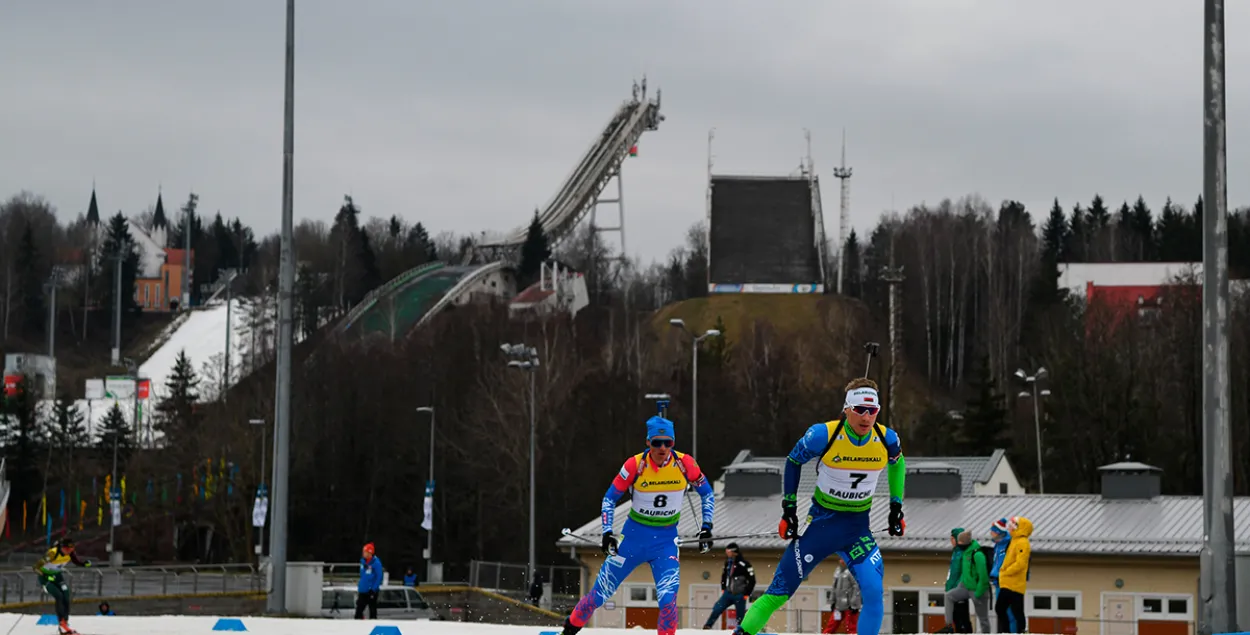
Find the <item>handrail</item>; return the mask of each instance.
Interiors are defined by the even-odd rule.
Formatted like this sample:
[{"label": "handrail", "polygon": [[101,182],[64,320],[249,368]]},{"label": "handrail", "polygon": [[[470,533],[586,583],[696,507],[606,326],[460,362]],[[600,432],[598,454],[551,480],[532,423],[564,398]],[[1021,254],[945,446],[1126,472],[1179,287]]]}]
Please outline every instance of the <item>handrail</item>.
[{"label": "handrail", "polygon": [[[223,595],[262,592],[266,589],[265,576],[251,564],[220,564],[216,565],[157,565],[124,567],[94,566],[89,569],[73,569],[65,572],[77,597],[106,598]],[[45,593],[43,586],[34,571],[28,568],[24,571],[0,571],[0,605],[39,600]]]},{"label": "handrail", "polygon": [[413,326],[410,331],[420,327],[449,304],[469,286],[488,274],[504,268],[504,262],[493,262],[481,266],[474,270],[467,273],[444,293],[443,297],[424,313]]},{"label": "handrail", "polygon": [[446,266],[445,262],[435,261],[414,267],[396,276],[386,283],[372,290],[352,309],[348,313],[335,328],[336,332],[341,333],[349,329],[354,322],[375,305],[378,300],[396,288],[423,274]]}]

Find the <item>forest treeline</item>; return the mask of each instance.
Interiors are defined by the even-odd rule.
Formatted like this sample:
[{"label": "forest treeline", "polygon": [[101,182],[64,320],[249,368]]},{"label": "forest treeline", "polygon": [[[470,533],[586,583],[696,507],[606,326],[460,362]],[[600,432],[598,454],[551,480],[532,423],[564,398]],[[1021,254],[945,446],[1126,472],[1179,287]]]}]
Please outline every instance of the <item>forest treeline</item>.
[{"label": "forest treeline", "polygon": [[[1037,482],[1033,410],[1014,371],[1048,369],[1041,414],[1047,492],[1097,491],[1097,466],[1129,458],[1162,467],[1167,494],[1198,494],[1201,486],[1201,311],[1197,292],[1171,292],[1155,310],[1129,316],[1085,303],[1061,290],[1057,273],[1064,262],[1192,261],[1201,258],[1201,202],[1188,207],[1167,201],[1156,212],[1140,199],[1114,209],[1101,200],[1034,211],[1010,200],[997,206],[972,195],[884,216],[866,237],[846,242],[846,296],[813,297],[823,318],[796,331],[760,320],[706,341],[699,362],[700,463],[716,474],[742,449],[782,456],[809,424],[838,415],[844,382],[862,372],[862,342],[883,342],[874,378],[899,377],[886,417],[912,456],[986,453],[1004,447],[1025,484]],[[507,366],[498,345],[518,341],[537,347],[543,362],[536,375],[539,556],[547,563],[565,562],[553,545],[561,530],[595,518],[603,489],[619,461],[642,449],[642,423],[654,408],[641,397],[647,392],[668,392],[681,446],[690,439],[690,341],[653,317],[662,305],[706,295],[707,231],[697,223],[665,261],[647,264],[616,260],[595,234],[583,230],[552,248],[533,230],[527,263],[549,254],[586,273],[593,303],[574,319],[517,320],[501,305],[459,306],[403,342],[311,342],[298,348],[293,402],[292,557],[349,561],[363,540],[375,541],[390,562],[418,564],[424,540],[420,528],[431,422],[416,407],[435,407],[435,552],[451,569],[472,559],[524,561],[526,541],[517,530],[527,511],[529,377]],[[140,520],[149,508],[183,522],[214,523],[215,559],[246,559],[250,551],[250,494],[259,482],[260,438],[247,420],[273,413],[272,351],[259,348],[250,374],[221,402],[205,403],[203,386],[215,381],[198,360],[185,360],[159,416],[167,442],[159,451],[128,447],[124,464],[131,483],[156,482],[150,502],[136,492],[132,513]],[[363,219],[362,211],[347,197],[332,224],[303,221],[296,231],[300,328],[311,335],[318,317],[345,310],[397,273],[430,260],[462,261],[471,242],[396,217]],[[23,194],[0,207],[6,315],[27,316],[46,295],[36,292],[61,254],[85,248],[87,214],[63,226],[39,197]],[[51,432],[59,418],[9,403],[10,414],[31,421],[6,428],[9,470],[22,481],[15,500],[36,500],[50,488],[77,487],[108,472],[111,443]],[[219,215],[200,222],[195,196],[167,220],[173,245],[190,215],[198,277],[211,286],[221,269],[243,269],[244,293],[271,295],[277,273],[277,240]],[[101,260],[80,289],[57,296],[59,311],[93,316],[82,347],[107,333],[107,313],[93,314],[108,292],[88,282],[110,274]],[[1232,303],[1232,386],[1250,383],[1249,304],[1240,297]],[[897,315],[901,335],[897,357],[887,347],[888,295],[880,271],[891,264],[904,270]],[[1229,217],[1230,264],[1235,278],[1250,270],[1247,214],[1241,210]],[[132,549],[161,554],[170,522],[127,525]],[[1233,390],[1234,454],[1250,451],[1250,393]],[[38,346],[47,321],[13,319],[5,342]],[[101,216],[105,239],[124,245],[125,219]],[[228,479],[227,493],[206,497],[209,478]],[[135,215],[140,228],[153,225],[155,209]],[[1239,494],[1250,490],[1244,469],[1235,476]]]}]

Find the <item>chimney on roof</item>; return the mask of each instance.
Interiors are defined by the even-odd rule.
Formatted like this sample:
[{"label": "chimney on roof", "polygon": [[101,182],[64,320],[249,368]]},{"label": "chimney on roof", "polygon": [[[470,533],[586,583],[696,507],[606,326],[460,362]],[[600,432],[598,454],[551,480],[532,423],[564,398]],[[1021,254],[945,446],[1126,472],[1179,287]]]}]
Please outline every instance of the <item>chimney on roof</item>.
[{"label": "chimney on roof", "polygon": [[723,497],[768,497],[782,494],[783,477],[781,469],[777,466],[762,462],[745,462],[732,464],[725,467]]},{"label": "chimney on roof", "polygon": [[936,462],[922,463],[908,466],[906,480],[906,496],[910,499],[937,499],[954,500],[962,497],[962,479],[960,471],[957,467],[946,463]]},{"label": "chimney on roof", "polygon": [[1100,467],[1102,498],[1106,500],[1150,500],[1161,495],[1161,469],[1156,467],[1137,462],[1120,462]]}]

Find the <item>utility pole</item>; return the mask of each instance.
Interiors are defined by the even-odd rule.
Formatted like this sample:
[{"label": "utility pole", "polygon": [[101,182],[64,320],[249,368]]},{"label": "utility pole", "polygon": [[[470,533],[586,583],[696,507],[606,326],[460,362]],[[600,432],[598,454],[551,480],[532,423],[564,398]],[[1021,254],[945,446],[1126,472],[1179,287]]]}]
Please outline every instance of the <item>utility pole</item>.
[{"label": "utility pole", "polygon": [[49,280],[48,285],[50,295],[49,310],[48,337],[48,357],[55,359],[55,341],[56,321],[57,289],[61,281],[61,268],[58,266],[53,266]]},{"label": "utility pole", "polygon": [[535,540],[536,496],[536,431],[535,386],[536,372],[540,365],[537,350],[524,344],[502,344],[501,349],[505,355],[512,358],[508,363],[508,367],[524,371],[529,374],[530,410],[529,479],[529,576],[528,581],[532,584],[536,571],[536,544]]},{"label": "utility pole", "polygon": [[294,280],[293,207],[294,63],[294,0],[287,0],[286,25],[283,167],[283,190],[280,255],[279,308],[279,326],[275,389],[275,452],[273,487],[271,494],[273,505],[273,517],[270,540],[272,585],[267,601],[268,613],[286,613],[287,535],[288,510],[290,505],[289,478],[291,376],[291,351],[293,344],[293,303]]},{"label": "utility pole", "polygon": [[111,360],[112,366],[118,366],[121,362],[120,353],[121,349],[120,345],[122,293],[122,269],[128,245],[117,244],[116,251],[112,256],[114,261],[114,280],[115,284],[114,303],[114,345],[112,351]]},{"label": "utility pole", "polygon": [[838,258],[838,274],[836,291],[839,295],[843,294],[844,284],[844,254],[846,242],[849,236],[850,215],[849,204],[849,183],[852,173],[852,169],[846,165],[846,154],[845,131],[843,128],[841,160],[840,166],[833,170],[834,176],[840,180],[840,214]]},{"label": "utility pole", "polygon": [[[436,412],[434,407],[430,406],[417,407],[417,412],[428,412],[430,416],[430,437],[429,470],[427,489],[431,507],[430,511],[432,516],[434,476],[435,444],[435,422]],[[427,544],[425,558],[427,567],[426,578],[427,584],[433,580],[433,526],[431,518],[430,526],[427,530]]]},{"label": "utility pole", "polygon": [[1233,486],[1231,451],[1228,321],[1229,296],[1227,222],[1225,58],[1226,54],[1224,0],[1204,0],[1203,123],[1204,186],[1203,241],[1203,462],[1204,544],[1200,560],[1200,582],[1201,608],[1198,632],[1204,635],[1237,631],[1236,607],[1237,603],[1234,547]]},{"label": "utility pole", "polygon": [[698,421],[698,414],[697,405],[698,393],[697,389],[698,385],[698,353],[701,342],[710,337],[715,337],[721,334],[719,330],[710,329],[701,335],[696,335],[687,328],[683,320],[679,318],[670,319],[670,326],[680,329],[690,337],[692,342],[692,437],[691,454],[697,457]]},{"label": "utility pole", "polygon": [[232,285],[238,273],[235,269],[219,270],[219,278],[224,286],[226,295],[226,318],[225,343],[222,378],[220,392],[222,403],[226,401],[228,391],[231,385],[232,350],[231,346],[232,324]]},{"label": "utility pole", "polygon": [[894,422],[896,431],[902,423],[902,419],[894,419],[893,401],[898,375],[902,361],[899,351],[900,347],[900,336],[898,322],[898,314],[899,292],[901,284],[905,279],[902,266],[894,266],[893,249],[890,251],[890,265],[882,268],[880,279],[888,284],[888,331],[890,355],[890,366],[887,377],[887,401],[885,408]]},{"label": "utility pole", "polygon": [[1031,391],[1022,391],[1018,394],[1018,398],[1032,398],[1035,423],[1035,429],[1037,453],[1038,486],[1040,494],[1044,494],[1044,474],[1042,454],[1042,437],[1040,427],[1040,398],[1050,396],[1051,391],[1047,389],[1039,389],[1039,382],[1048,376],[1048,371],[1043,367],[1039,367],[1036,372],[1031,375],[1020,369],[1016,371],[1015,375],[1031,387]]}]

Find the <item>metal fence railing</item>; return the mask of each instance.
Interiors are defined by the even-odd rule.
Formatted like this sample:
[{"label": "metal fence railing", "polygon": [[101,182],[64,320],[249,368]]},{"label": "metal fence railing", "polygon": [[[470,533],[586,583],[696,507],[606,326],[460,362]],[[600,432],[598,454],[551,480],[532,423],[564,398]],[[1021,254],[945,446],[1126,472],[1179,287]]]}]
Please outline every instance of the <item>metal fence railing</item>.
[{"label": "metal fence railing", "polygon": [[[522,564],[474,560],[470,562],[470,585],[476,587],[504,593],[513,592],[527,593],[529,589],[528,565]],[[580,567],[565,565],[545,565],[537,567],[538,574],[542,577],[544,582],[552,585],[552,596],[575,596],[580,593],[581,571]]]},{"label": "metal fence railing", "polygon": [[[266,584],[264,574],[251,564],[223,564],[219,565],[184,565],[77,568],[66,569],[65,574],[75,597],[110,599],[147,596],[204,595],[232,592],[265,592]],[[39,600],[46,595],[40,576],[33,571],[0,571],[0,605]]]}]

